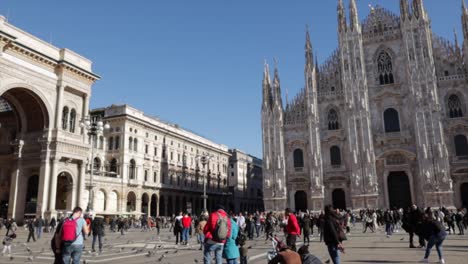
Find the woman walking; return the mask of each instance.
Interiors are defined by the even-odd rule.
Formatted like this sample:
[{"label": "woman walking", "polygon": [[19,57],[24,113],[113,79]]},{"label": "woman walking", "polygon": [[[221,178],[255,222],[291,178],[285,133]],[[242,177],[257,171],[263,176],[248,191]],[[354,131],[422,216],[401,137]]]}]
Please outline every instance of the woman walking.
[{"label": "woman walking", "polygon": [[231,221],[231,231],[230,236],[226,241],[223,251],[223,258],[227,259],[227,264],[237,264],[237,260],[240,256],[239,248],[236,244],[236,240],[239,232],[239,227],[234,219],[234,215],[233,212],[230,212],[230,217],[229,221]]},{"label": "woman walking", "polygon": [[447,233],[444,226],[438,221],[433,218],[433,214],[430,209],[425,212],[425,219],[423,223],[423,230],[425,237],[428,241],[428,242],[424,257],[421,261],[421,263],[429,263],[428,259],[431,252],[433,246],[435,245],[439,258],[439,263],[444,264],[445,262],[443,255],[442,248],[442,244],[446,237]]}]

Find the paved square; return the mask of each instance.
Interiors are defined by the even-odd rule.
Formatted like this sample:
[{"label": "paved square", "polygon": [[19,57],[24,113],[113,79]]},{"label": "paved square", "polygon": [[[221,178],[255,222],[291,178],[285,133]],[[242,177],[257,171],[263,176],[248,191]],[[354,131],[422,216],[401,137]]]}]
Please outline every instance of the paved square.
[{"label": "paved square", "polygon": [[[195,238],[191,238],[191,246],[180,246],[176,247],[174,237],[167,229],[163,229],[159,238],[154,231],[148,232],[142,232],[138,230],[133,230],[127,233],[123,237],[118,233],[106,233],[103,253],[100,255],[90,252],[92,236],[85,243],[86,247],[82,258],[83,262],[90,263],[156,263],[173,264],[202,263],[202,252],[198,250]],[[408,244],[408,234],[399,232],[387,239],[381,228],[377,233],[362,233],[361,227],[357,225],[352,231],[349,240],[345,242],[346,252],[342,257],[342,263],[416,263],[423,258],[424,249],[409,249]],[[52,263],[53,259],[50,247],[51,234],[46,234],[37,242],[25,243],[28,234],[22,227],[12,248],[13,254],[12,260],[5,256],[0,257],[0,263]],[[444,243],[444,253],[447,264],[468,264],[468,236],[450,235]],[[250,263],[266,263],[266,252],[271,249],[271,243],[265,242],[263,236],[252,241],[248,241]],[[324,244],[319,242],[315,236],[310,245],[310,250],[324,262],[329,259]],[[437,253],[434,247],[430,257],[431,263],[438,263]],[[6,231],[2,229],[2,235]],[[27,252],[29,247],[31,253]]]}]

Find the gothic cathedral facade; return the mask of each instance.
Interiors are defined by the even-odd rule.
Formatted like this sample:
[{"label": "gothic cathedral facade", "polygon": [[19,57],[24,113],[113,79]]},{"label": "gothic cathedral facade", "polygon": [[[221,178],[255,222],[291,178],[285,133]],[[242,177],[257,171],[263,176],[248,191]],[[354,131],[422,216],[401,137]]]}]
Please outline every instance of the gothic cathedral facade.
[{"label": "gothic cathedral facade", "polygon": [[462,5],[463,47],[459,46],[455,35],[455,43],[450,43],[432,32],[429,17],[424,7],[423,0],[400,0],[400,16],[380,7],[372,8],[367,18],[361,23],[355,1],[350,0],[348,20],[346,16],[343,1],[339,0],[337,9],[339,45],[335,52],[321,65],[314,61],[309,32],[306,33],[304,87],[294,99],[283,104],[278,70],[276,65],[272,82],[268,63],[264,67],[262,114],[264,193],[265,209],[277,211],[289,207],[296,210],[321,210],[326,203],[338,208],[374,208],[405,207],[415,204],[422,206],[454,206],[459,207],[468,205],[468,120],[467,116],[468,84],[467,74],[468,52],[468,9]]}]

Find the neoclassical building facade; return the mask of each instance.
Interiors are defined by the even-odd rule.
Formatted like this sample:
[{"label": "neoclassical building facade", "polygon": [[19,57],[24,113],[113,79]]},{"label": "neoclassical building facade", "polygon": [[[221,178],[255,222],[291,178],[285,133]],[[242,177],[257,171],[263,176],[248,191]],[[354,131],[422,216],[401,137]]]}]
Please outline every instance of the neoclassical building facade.
[{"label": "neoclassical building facade", "polygon": [[321,210],[326,203],[339,208],[392,207],[406,207],[413,203],[423,206],[468,206],[468,127],[467,118],[468,82],[467,78],[468,48],[468,11],[464,4],[462,8],[463,41],[461,47],[456,36],[453,44],[432,32],[429,17],[422,0],[400,0],[400,15],[395,14],[382,7],[373,7],[364,22],[359,20],[355,0],[350,0],[348,19],[343,1],[338,0],[338,49],[321,65],[314,61],[310,37],[307,31],[305,50],[305,86],[291,102],[282,103],[279,75],[276,66],[272,83],[268,64],[264,68],[262,113],[264,192],[266,210],[282,210],[287,207],[303,210]]},{"label": "neoclassical building facade", "polygon": [[5,18],[0,16],[0,216],[16,218],[20,223],[27,214],[47,216],[55,215],[59,210],[69,210],[80,203],[85,185],[85,166],[90,147],[85,143],[85,137],[78,125],[78,121],[87,114],[92,84],[100,77],[93,73],[91,61],[67,49],[60,49],[25,32],[6,22]]},{"label": "neoclassical building facade", "polygon": [[[229,187],[227,177],[230,154],[227,146],[215,143],[188,130],[145,114],[141,111],[127,105],[115,105],[90,111],[89,104],[92,86],[100,77],[93,72],[91,61],[67,49],[58,48],[8,23],[4,17],[0,16],[0,218],[14,218],[21,224],[25,217],[42,216],[46,218],[69,213],[76,205],[86,209],[89,203],[96,213],[106,215],[137,215],[144,213],[152,216],[161,215],[167,216],[183,211],[199,214],[203,208],[203,183],[206,182],[208,211],[217,204],[232,205],[234,196]],[[89,118],[101,120],[109,125],[109,129],[92,141],[85,128],[80,127],[81,121]],[[211,156],[209,162],[202,164],[199,156]]]},{"label": "neoclassical building facade", "polygon": [[[94,210],[100,214],[117,214],[137,212],[153,216],[161,215],[168,216],[184,211],[200,214],[203,208],[203,181],[205,180],[208,198],[207,203],[208,210],[219,204],[228,205],[231,199],[227,181],[228,164],[230,155],[227,146],[215,143],[194,133],[175,125],[147,115],[141,111],[128,105],[114,105],[105,108],[92,110],[91,116],[98,116],[111,127],[97,140],[94,161],[93,179],[96,183],[94,199]],[[204,165],[199,161],[199,156],[212,156],[211,160]],[[85,190],[83,196],[86,203],[89,191]]]}]

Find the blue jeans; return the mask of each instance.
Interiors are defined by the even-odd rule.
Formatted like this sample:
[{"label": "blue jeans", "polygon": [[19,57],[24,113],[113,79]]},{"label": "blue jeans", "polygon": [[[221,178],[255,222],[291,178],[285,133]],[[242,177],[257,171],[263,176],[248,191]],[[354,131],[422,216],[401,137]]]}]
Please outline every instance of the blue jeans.
[{"label": "blue jeans", "polygon": [[42,234],[43,227],[40,226],[36,228],[37,238],[38,239],[40,239]]},{"label": "blue jeans", "polygon": [[445,239],[447,234],[446,233],[445,231],[441,231],[440,233],[436,235],[432,235],[429,239],[426,250],[424,258],[428,258],[430,254],[431,250],[434,245],[436,246],[437,254],[438,252],[439,259],[443,259],[442,244]]},{"label": "blue jeans", "polygon": [[215,254],[216,260],[216,264],[222,264],[222,254],[224,246],[223,244],[215,244],[205,243],[204,246],[204,264],[211,264],[212,254],[213,251]]},{"label": "blue jeans", "polygon": [[338,264],[340,263],[340,259],[339,252],[337,245],[327,245],[329,254],[331,259],[332,260],[334,264]]},{"label": "blue jeans", "polygon": [[237,259],[227,259],[227,264],[237,264]]},{"label": "blue jeans", "polygon": [[70,259],[72,260],[72,264],[80,264],[80,260],[82,253],[83,249],[83,245],[72,245],[68,246],[64,246],[63,250],[62,251],[62,258],[64,263],[68,264],[70,263]]},{"label": "blue jeans", "polygon": [[99,245],[99,251],[103,250],[102,249],[103,244],[102,241],[102,236],[97,234],[93,234],[92,246],[92,250],[95,250],[95,243],[98,239]]},{"label": "blue jeans", "polygon": [[182,241],[188,242],[189,234],[189,228],[184,228],[182,232]]},{"label": "blue jeans", "polygon": [[386,223],[386,234],[388,235],[392,235],[392,223]]}]

